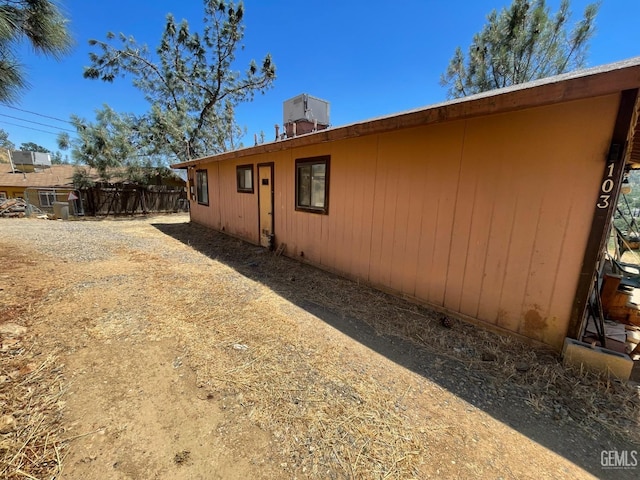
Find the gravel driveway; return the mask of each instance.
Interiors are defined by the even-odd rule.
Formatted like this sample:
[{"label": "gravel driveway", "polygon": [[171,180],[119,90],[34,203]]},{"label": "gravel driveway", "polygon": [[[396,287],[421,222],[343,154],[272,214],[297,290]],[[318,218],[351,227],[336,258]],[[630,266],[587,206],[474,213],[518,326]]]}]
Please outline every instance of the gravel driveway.
[{"label": "gravel driveway", "polygon": [[75,222],[0,219],[0,247],[17,259],[14,271],[0,271],[0,296],[8,317],[10,294],[39,284],[31,305],[10,319],[27,325],[39,345],[61,356],[69,389],[62,423],[73,432],[99,432],[70,441],[64,465],[64,478],[472,478],[637,478],[638,469],[612,470],[601,467],[601,451],[638,451],[638,389],[563,368],[553,353],[452,320],[452,328],[444,328],[438,313],[192,224],[184,214],[174,216]]}]

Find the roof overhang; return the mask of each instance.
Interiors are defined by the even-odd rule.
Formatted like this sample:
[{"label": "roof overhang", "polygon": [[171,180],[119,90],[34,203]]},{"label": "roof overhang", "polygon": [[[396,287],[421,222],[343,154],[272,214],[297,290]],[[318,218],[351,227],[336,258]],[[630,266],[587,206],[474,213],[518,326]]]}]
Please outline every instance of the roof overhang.
[{"label": "roof overhang", "polygon": [[[172,168],[183,169],[196,166],[200,164],[240,158],[258,154],[276,152],[293,148],[324,143],[394,130],[511,111],[612,94],[640,87],[640,57],[635,57],[630,59],[593,68],[585,69],[509,87],[490,91],[425,107],[320,131],[282,140],[204,157],[172,165]],[[637,121],[638,115],[637,107],[633,129],[634,134],[627,153],[629,157],[640,163],[640,126]]]},{"label": "roof overhang", "polygon": [[626,159],[627,167],[634,170],[640,170],[640,121],[638,121],[640,118],[640,95],[636,102],[630,128],[626,154]]}]

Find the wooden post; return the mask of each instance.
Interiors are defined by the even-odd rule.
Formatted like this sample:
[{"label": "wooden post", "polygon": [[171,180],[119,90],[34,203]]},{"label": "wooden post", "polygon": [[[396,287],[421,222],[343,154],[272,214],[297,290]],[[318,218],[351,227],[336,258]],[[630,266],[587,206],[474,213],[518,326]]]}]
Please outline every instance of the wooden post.
[{"label": "wooden post", "polygon": [[594,212],[590,234],[584,254],[578,285],[570,318],[567,336],[577,340],[582,330],[585,311],[593,283],[596,267],[607,241],[621,186],[624,169],[626,146],[628,134],[638,94],[638,89],[624,90],[621,94],[619,107],[611,142],[604,169],[599,195],[594,208]]}]

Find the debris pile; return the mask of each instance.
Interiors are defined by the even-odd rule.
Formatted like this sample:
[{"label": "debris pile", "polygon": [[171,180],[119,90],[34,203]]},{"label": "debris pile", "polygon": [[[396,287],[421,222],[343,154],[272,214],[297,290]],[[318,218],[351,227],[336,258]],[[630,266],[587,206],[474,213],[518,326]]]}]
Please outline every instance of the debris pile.
[{"label": "debris pile", "polygon": [[29,215],[33,213],[43,216],[43,212],[38,208],[32,205],[30,205],[24,200],[20,198],[13,199],[7,199],[3,201],[0,200],[0,217],[16,217],[21,218]]}]

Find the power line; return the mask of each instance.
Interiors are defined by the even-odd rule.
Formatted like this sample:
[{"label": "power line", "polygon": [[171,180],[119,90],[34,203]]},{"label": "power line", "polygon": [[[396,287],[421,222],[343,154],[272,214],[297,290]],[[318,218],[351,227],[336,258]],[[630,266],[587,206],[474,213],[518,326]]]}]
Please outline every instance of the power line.
[{"label": "power line", "polygon": [[53,135],[59,135],[59,132],[51,132],[27,126],[17,124],[10,122],[5,121],[0,119],[0,123],[6,124],[22,128],[41,132]]},{"label": "power line", "polygon": [[17,120],[35,124],[60,130],[62,130],[73,133],[77,132],[73,130],[42,123],[21,118],[9,115],[4,114],[0,114],[0,116],[11,118]]},{"label": "power line", "polygon": [[73,123],[67,120],[62,119],[55,117],[46,115],[15,107],[8,105],[5,104],[4,107],[13,109],[39,116],[51,119],[62,122],[72,124],[73,126]]}]

